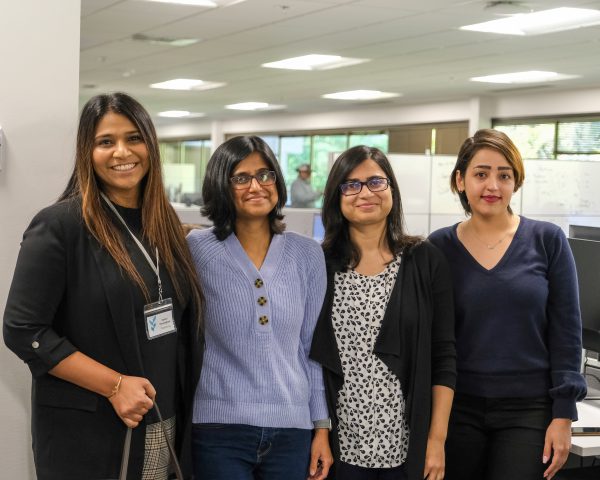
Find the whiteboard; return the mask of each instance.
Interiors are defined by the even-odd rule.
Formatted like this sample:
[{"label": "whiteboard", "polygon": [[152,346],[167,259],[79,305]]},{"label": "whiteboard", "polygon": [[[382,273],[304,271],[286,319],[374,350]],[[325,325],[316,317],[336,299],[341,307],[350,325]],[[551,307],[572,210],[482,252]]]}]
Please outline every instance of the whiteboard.
[{"label": "whiteboard", "polygon": [[431,197],[431,214],[459,215],[463,213],[463,209],[460,203],[458,196],[452,193],[450,189],[450,176],[456,162],[456,156],[436,156],[432,158]]},{"label": "whiteboard", "polygon": [[543,160],[525,160],[525,181],[523,189],[523,198],[522,211],[524,215],[565,215],[588,216],[600,215],[600,162],[585,161]]},{"label": "whiteboard", "polygon": [[425,214],[407,214],[404,216],[406,231],[407,234],[412,235],[427,237],[429,233],[429,215]]},{"label": "whiteboard", "polygon": [[390,162],[399,186],[403,210],[405,214],[424,214],[428,215],[430,211],[431,167],[431,157],[424,155],[394,154],[389,154],[388,158]]}]

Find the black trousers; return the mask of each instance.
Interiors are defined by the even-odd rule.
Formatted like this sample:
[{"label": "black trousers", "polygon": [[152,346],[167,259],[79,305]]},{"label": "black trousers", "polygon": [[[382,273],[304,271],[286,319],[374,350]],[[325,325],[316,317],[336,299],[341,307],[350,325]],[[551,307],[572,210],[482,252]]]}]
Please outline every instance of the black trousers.
[{"label": "black trousers", "polygon": [[341,480],[407,480],[403,465],[392,468],[367,468],[353,465],[339,461],[336,464],[336,479]]},{"label": "black trousers", "polygon": [[542,464],[543,450],[546,430],[552,418],[552,403],[550,398],[486,398],[456,394],[453,404],[446,445],[446,480],[542,480],[543,473],[549,464]]}]

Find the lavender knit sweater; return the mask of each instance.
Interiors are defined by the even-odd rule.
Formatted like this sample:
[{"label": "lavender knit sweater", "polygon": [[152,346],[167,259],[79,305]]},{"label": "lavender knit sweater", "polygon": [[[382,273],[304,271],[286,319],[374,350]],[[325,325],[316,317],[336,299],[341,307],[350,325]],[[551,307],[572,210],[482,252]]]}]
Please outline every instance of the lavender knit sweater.
[{"label": "lavender knit sweater", "polygon": [[321,366],[308,358],[314,328],[321,308],[326,286],[325,262],[321,248],[313,240],[294,233],[274,235],[263,264],[258,271],[248,257],[234,233],[223,241],[217,241],[212,229],[192,231],[187,238],[205,296],[205,332],[206,342],[201,378],[195,394],[193,423],[243,424],[266,427],[313,429],[312,421],[328,418]]}]

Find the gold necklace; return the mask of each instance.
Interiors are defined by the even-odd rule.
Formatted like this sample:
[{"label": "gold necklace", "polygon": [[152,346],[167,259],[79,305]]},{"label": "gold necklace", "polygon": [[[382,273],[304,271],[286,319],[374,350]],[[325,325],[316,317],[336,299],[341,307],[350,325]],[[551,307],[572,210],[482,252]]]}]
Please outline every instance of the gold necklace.
[{"label": "gold necklace", "polygon": [[497,241],[490,244],[482,240],[475,232],[473,228],[471,228],[471,232],[476,239],[481,243],[486,246],[488,250],[494,250],[510,233],[510,231],[506,233],[498,240]]}]

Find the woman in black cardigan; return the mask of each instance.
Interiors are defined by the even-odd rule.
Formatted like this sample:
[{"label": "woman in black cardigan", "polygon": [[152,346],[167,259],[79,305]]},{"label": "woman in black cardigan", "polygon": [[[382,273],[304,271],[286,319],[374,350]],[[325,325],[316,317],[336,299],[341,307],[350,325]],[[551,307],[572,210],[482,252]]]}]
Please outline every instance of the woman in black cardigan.
[{"label": "woman in black cardigan", "polygon": [[328,287],[324,305],[314,336],[311,357],[323,365],[332,425],[331,443],[336,461],[334,477],[342,480],[390,479],[441,480],[444,475],[444,446],[456,375],[455,362],[453,303],[450,275],[445,259],[435,247],[419,238],[409,236],[404,232],[400,193],[389,161],[379,149],[359,146],[345,151],[335,162],[326,184],[322,217],[325,228],[324,250],[328,266]]},{"label": "woman in black cardigan", "polygon": [[[78,129],[75,167],[68,185],[60,200],[37,214],[25,232],[4,315],[4,341],[30,368],[32,375],[32,438],[37,480],[115,479],[119,476],[127,427],[133,428],[127,479],[167,479],[169,453],[164,434],[173,439],[184,468],[190,459],[191,405],[201,363],[200,316],[202,297],[179,220],[164,193],[157,137],[149,115],[137,101],[123,93],[94,96],[83,108]],[[163,421],[156,415],[159,405]]]}]

